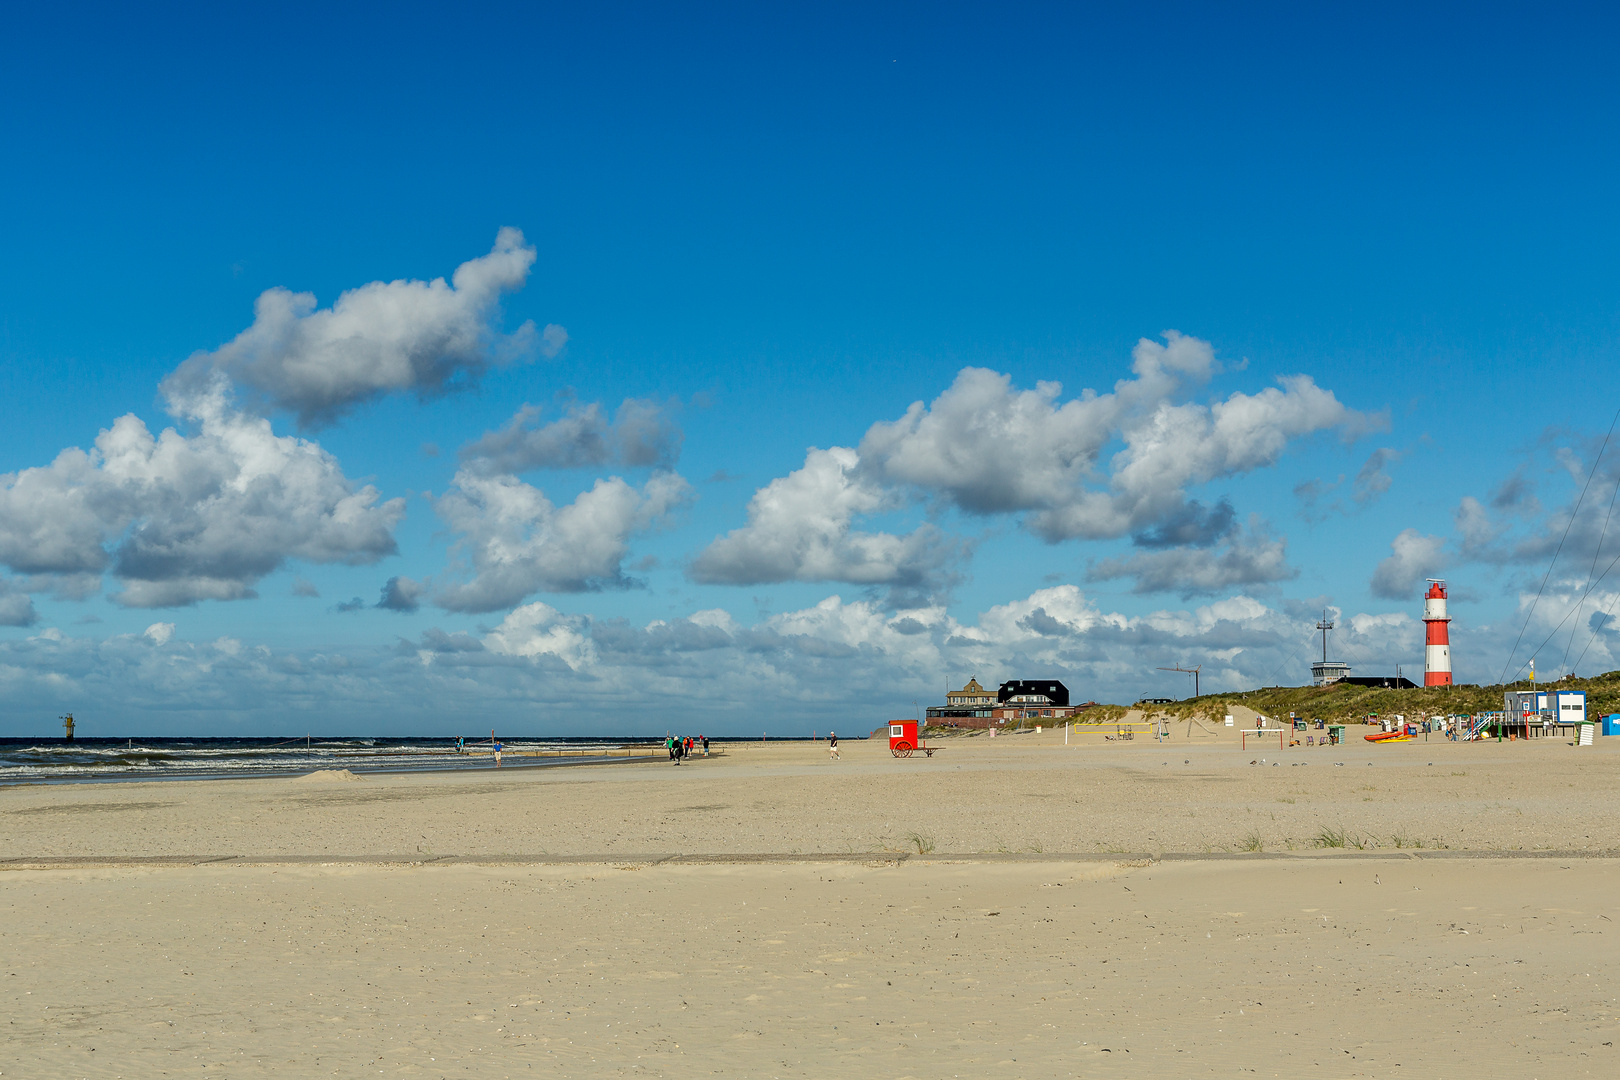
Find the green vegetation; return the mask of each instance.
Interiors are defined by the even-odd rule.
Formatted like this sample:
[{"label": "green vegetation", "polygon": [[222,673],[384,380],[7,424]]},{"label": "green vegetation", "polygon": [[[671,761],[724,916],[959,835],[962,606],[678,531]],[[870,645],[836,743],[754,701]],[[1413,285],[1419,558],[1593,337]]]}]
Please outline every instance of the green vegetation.
[{"label": "green vegetation", "polygon": [[[1322,687],[1273,687],[1235,693],[1211,694],[1151,708],[1147,711],[1183,720],[1190,715],[1207,719],[1223,717],[1235,704],[1274,718],[1285,718],[1292,712],[1307,718],[1338,722],[1357,722],[1370,715],[1467,714],[1502,710],[1504,690],[1531,690],[1531,683],[1522,681],[1513,684],[1488,686],[1466,685],[1398,690],[1339,684]],[[1579,690],[1588,693],[1588,718],[1620,712],[1620,670],[1593,677],[1534,684],[1537,689]],[[1099,722],[1103,706],[1080,715],[1076,722]],[[1121,716],[1125,710],[1120,706],[1108,706]]]},{"label": "green vegetation", "polygon": [[1331,848],[1340,849],[1351,848],[1362,849],[1366,847],[1366,841],[1361,837],[1343,828],[1324,827],[1313,840],[1313,846],[1320,848]]},{"label": "green vegetation", "polygon": [[1075,725],[1112,723],[1121,720],[1131,710],[1126,706],[1106,704],[1100,704],[1075,715],[1073,721]]},{"label": "green vegetation", "polygon": [[[1473,685],[1395,690],[1336,684],[1325,687],[1272,687],[1233,693],[1216,693],[1159,706],[1144,706],[1139,712],[1146,718],[1161,716],[1184,722],[1191,716],[1217,725],[1234,706],[1242,706],[1277,720],[1293,714],[1334,723],[1355,723],[1370,716],[1468,714],[1502,710],[1504,691],[1534,689],[1584,690],[1588,696],[1588,719],[1620,712],[1620,670],[1590,678],[1568,678],[1549,683],[1518,682],[1506,685]],[[1110,725],[1123,719],[1134,707],[1102,703],[1075,715],[1072,722],[1077,727]],[[1057,729],[1064,721],[1058,717],[1017,721],[1003,726],[1000,731],[1032,730],[1037,725]],[[982,729],[955,729],[929,724],[923,733],[929,737],[984,734]]]}]

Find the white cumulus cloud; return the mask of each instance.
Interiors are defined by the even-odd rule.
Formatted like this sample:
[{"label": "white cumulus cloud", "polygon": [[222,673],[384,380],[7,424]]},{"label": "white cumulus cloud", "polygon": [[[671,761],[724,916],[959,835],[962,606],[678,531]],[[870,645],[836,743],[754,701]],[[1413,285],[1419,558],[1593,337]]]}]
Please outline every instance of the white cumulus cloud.
[{"label": "white cumulus cloud", "polygon": [[[1065,402],[1055,381],[1017,390],[1008,375],[967,367],[932,403],[915,402],[898,421],[873,423],[856,449],[812,450],[804,467],[759,489],[748,509],[748,524],[712,542],[690,567],[699,582],[746,584],[795,580],[890,586],[892,601],[922,602],[949,584],[967,547],[929,524],[905,536],[859,530],[858,519],[893,509],[915,494],[972,515],[1018,514],[1028,530],[1050,543],[1131,535],[1139,547],[1167,550],[1103,564],[1103,576],[1132,576],[1147,590],[1175,589],[1190,594],[1290,579],[1283,538],[1234,536],[1234,511],[1224,499],[1208,510],[1188,493],[1191,487],[1273,466],[1292,440],[1335,428],[1349,435],[1377,426],[1380,420],[1349,409],[1306,375],[1284,376],[1275,387],[1205,403],[1179,400],[1220,370],[1212,346],[1199,339],[1168,331],[1163,342],[1140,340],[1132,352],[1132,375],[1102,394],[1089,390]],[[1222,539],[1222,552],[1202,550]]]},{"label": "white cumulus cloud", "polygon": [[1223,546],[1185,546],[1139,553],[1127,558],[1101,560],[1087,575],[1093,581],[1135,578],[1133,593],[1179,592],[1185,597],[1217,593],[1238,586],[1262,586],[1295,578],[1299,572],[1287,563],[1285,538],[1270,536],[1256,515],[1246,532],[1235,529],[1225,535]]},{"label": "white cumulus cloud", "polygon": [[515,473],[542,468],[575,468],[603,466],[671,468],[679,456],[683,436],[668,407],[648,400],[625,399],[611,420],[599,403],[571,406],[565,415],[547,424],[535,426],[542,410],[534,406],[525,406],[499,431],[489,432],[460,451],[461,458],[484,470]]},{"label": "white cumulus cloud", "polygon": [[0,626],[26,627],[34,624],[38,617],[30,596],[5,579],[0,579]]},{"label": "white cumulus cloud", "polygon": [[1410,599],[1420,583],[1429,577],[1437,576],[1445,565],[1444,537],[1423,535],[1413,528],[1407,528],[1398,534],[1391,543],[1392,554],[1380,562],[1376,568],[1370,586],[1374,595],[1395,600]]},{"label": "white cumulus cloud", "polygon": [[690,485],[676,473],[656,473],[638,490],[617,476],[599,480],[569,504],[558,508],[540,490],[508,474],[486,475],[464,468],[457,473],[450,490],[434,502],[438,515],[459,536],[452,549],[471,580],[443,586],[434,601],[450,611],[485,612],[510,608],[536,592],[579,592],[630,585],[621,567],[632,535],[652,528],[690,496]]},{"label": "white cumulus cloud", "polygon": [[1112,458],[1106,491],[1077,491],[1067,503],[1055,504],[1032,515],[1028,523],[1035,533],[1052,542],[1068,538],[1115,536],[1132,529],[1146,528],[1181,510],[1187,486],[1245,473],[1274,464],[1291,439],[1334,427],[1357,427],[1365,421],[1305,375],[1282,377],[1281,384],[1252,395],[1236,393],[1211,405],[1159,403],[1150,413],[1120,429],[1125,447]]},{"label": "white cumulus cloud", "polygon": [[375,607],[407,614],[417,611],[420,606],[420,597],[424,589],[423,584],[408,577],[396,576],[389,579],[382,588],[379,599]]},{"label": "white cumulus cloud", "polygon": [[[1026,526],[1050,543],[1075,538],[1112,538],[1156,525],[1183,509],[1187,487],[1273,465],[1292,439],[1335,427],[1357,432],[1374,421],[1345,407],[1306,375],[1288,376],[1257,394],[1234,393],[1212,404],[1176,403],[1175,396],[1219,370],[1210,344],[1169,332],[1163,345],[1143,339],[1133,351],[1133,378],[1118,381],[1110,394],[1090,391],[1061,404],[1062,384],[1044,381],[1033,390],[1014,390],[1009,376],[969,367],[932,404],[914,403],[899,421],[874,424],[859,445],[863,468],[884,482],[915,486],[973,514],[1024,512]],[[1105,463],[1100,456],[1115,441],[1124,445]]]},{"label": "white cumulus cloud", "polygon": [[703,583],[748,584],[788,581],[831,581],[889,588],[891,599],[909,606],[939,590],[948,580],[962,549],[929,524],[904,535],[854,530],[853,519],[896,507],[895,496],[859,472],[860,456],[848,447],[809,450],[804,466],[758,490],[748,505],[748,524],[713,541],[691,564],[691,578]]},{"label": "white cumulus cloud", "polygon": [[213,373],[222,371],[270,407],[295,413],[303,425],[327,424],[361,403],[389,393],[412,392],[427,396],[474,384],[489,366],[538,350],[552,356],[567,342],[566,331],[554,325],[537,332],[531,321],[509,336],[497,330],[500,296],[523,286],[537,254],[518,229],[502,228],[490,253],[461,264],[450,279],[376,281],[342,293],[330,308],[318,308],[314,294],[273,287],[258,297],[253,324],[218,350],[195,354],[164,382],[165,394],[179,402],[211,386]]},{"label": "white cumulus cloud", "polygon": [[50,465],[0,475],[0,562],[21,574],[95,579],[108,568],[123,587],[112,598],[129,607],[186,606],[204,599],[235,599],[253,595],[253,584],[291,559],[328,563],[368,564],[396,551],[393,530],[405,513],[403,499],[381,500],[374,486],[355,487],[332,456],[312,441],[274,435],[268,421],[230,410],[217,383],[212,393],[191,398],[188,406],[199,431],[190,437],[170,428],[155,436],[137,416],[126,414],[100,433],[91,450],[65,449]]},{"label": "white cumulus cloud", "polygon": [[554,658],[575,671],[583,671],[595,665],[597,658],[596,648],[590,636],[590,620],[583,616],[564,615],[543,602],[534,602],[520,607],[508,614],[500,625],[486,635],[483,643],[488,650],[497,654],[527,658]]}]

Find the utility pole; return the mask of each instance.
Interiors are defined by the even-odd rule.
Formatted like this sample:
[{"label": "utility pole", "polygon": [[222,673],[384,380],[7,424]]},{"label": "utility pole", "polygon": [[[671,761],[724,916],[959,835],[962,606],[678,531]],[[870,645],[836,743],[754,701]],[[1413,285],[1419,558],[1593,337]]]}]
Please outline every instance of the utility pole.
[{"label": "utility pole", "polygon": [[1170,667],[1159,667],[1158,670],[1169,670],[1193,674],[1195,683],[1194,699],[1200,696],[1199,687],[1199,673],[1201,670],[1201,665],[1194,668],[1189,669],[1178,666]]}]

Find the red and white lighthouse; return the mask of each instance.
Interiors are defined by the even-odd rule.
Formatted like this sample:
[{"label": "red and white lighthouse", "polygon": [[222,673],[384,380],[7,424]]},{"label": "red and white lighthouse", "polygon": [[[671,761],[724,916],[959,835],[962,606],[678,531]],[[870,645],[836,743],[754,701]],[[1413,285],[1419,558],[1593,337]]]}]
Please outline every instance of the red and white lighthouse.
[{"label": "red and white lighthouse", "polygon": [[1452,684],[1452,671],[1449,644],[1446,585],[1441,579],[1429,579],[1431,583],[1425,599],[1424,619],[1426,632],[1425,669],[1424,686],[1443,686]]}]

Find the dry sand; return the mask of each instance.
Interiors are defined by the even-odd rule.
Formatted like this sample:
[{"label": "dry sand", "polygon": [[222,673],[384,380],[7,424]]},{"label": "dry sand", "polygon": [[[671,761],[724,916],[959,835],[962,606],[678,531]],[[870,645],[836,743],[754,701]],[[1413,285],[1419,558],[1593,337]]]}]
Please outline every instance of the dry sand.
[{"label": "dry sand", "polygon": [[[1263,1075],[1454,1077],[1612,1076],[1619,1073],[1620,883],[1620,745],[1575,749],[1563,741],[1248,749],[1182,730],[1173,741],[1063,745],[1062,733],[950,740],[936,757],[894,761],[880,743],[844,743],[844,761],[828,762],[824,746],[740,744],[707,761],[361,777],[344,783],[285,779],[17,787],[0,791],[0,999],[7,1008],[0,1076],[220,1075],[982,1077]],[[1362,850],[1313,848],[1323,831],[1348,835]]]},{"label": "dry sand", "polygon": [[1373,746],[1354,733],[1340,746],[1280,749],[1275,735],[1239,747],[1237,736],[1186,739],[1182,724],[1171,742],[1106,743],[1101,732],[1079,736],[1065,748],[1062,733],[949,739],[934,758],[892,759],[882,741],[843,741],[843,761],[829,761],[823,744],[731,744],[724,755],[675,767],[666,762],[365,776],[347,784],[278,779],[19,787],[0,790],[0,856],[477,855],[917,851],[919,841],[939,852],[1053,852],[1114,853],[1309,849],[1322,830],[1341,830],[1384,846],[1493,850],[1545,849],[1620,852],[1620,737],[1577,750],[1567,740],[1458,744],[1440,740]]}]

